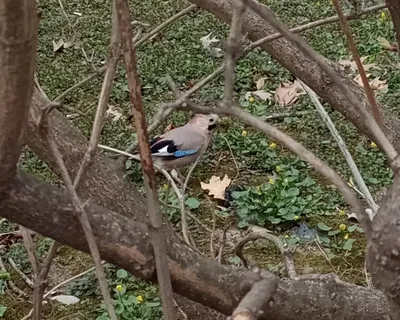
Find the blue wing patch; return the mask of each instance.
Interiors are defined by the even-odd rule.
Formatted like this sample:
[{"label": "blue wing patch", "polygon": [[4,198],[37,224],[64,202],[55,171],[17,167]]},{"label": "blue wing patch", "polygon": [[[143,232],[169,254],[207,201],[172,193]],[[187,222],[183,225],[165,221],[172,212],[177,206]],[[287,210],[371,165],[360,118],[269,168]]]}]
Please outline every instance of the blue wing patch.
[{"label": "blue wing patch", "polygon": [[197,153],[198,150],[196,149],[192,149],[190,150],[178,150],[173,153],[174,157],[178,158],[187,156],[192,155],[196,153]]}]

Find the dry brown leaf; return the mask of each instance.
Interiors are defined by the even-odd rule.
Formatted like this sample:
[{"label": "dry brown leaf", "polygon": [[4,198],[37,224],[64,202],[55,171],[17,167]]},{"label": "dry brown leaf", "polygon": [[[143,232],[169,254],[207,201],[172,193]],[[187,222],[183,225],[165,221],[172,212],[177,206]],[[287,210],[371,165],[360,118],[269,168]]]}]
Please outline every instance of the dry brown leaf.
[{"label": "dry brown leaf", "polygon": [[257,90],[261,90],[264,86],[265,85],[265,81],[269,78],[265,77],[263,77],[256,81],[256,88]]},{"label": "dry brown leaf", "polygon": [[231,179],[225,174],[224,178],[221,180],[218,176],[214,176],[214,175],[210,178],[209,183],[205,183],[201,182],[201,188],[204,190],[209,190],[208,194],[214,196],[214,198],[219,199],[225,200],[225,191],[231,182]]},{"label": "dry brown leaf", "polygon": [[113,105],[109,105],[107,110],[106,113],[107,117],[112,117],[112,121],[114,122],[119,120],[121,118],[122,114],[122,110],[120,108],[116,107]]},{"label": "dry brown leaf", "polygon": [[[386,80],[381,80],[380,77],[376,77],[370,81],[369,82],[371,89],[374,90],[379,91],[386,90],[388,87]],[[353,80],[363,87],[363,85],[362,80],[360,75],[357,75]],[[367,78],[372,75],[367,73]]]},{"label": "dry brown leaf", "polygon": [[281,83],[278,87],[275,92],[275,100],[280,106],[284,107],[292,105],[298,100],[298,97],[305,94],[304,90],[301,85],[299,81],[296,80],[292,83]]},{"label": "dry brown leaf", "polygon": [[378,37],[377,39],[379,44],[385,49],[390,51],[397,52],[398,50],[398,48],[396,44],[393,44],[388,41],[388,40],[382,37]]},{"label": "dry brown leaf", "polygon": [[[338,62],[340,66],[347,67],[348,67],[352,70],[350,71],[358,71],[358,69],[355,61],[345,60],[339,60]],[[373,63],[369,64],[364,64],[364,61],[369,57],[367,56],[363,57],[360,58],[360,59],[363,65],[365,71],[367,71],[371,68],[380,69],[380,67],[376,66],[377,65]]]},{"label": "dry brown leaf", "polygon": [[[353,80],[358,83],[362,88],[363,86],[363,84],[361,76],[358,74]],[[371,75],[372,74],[366,73],[366,77],[369,78]]]},{"label": "dry brown leaf", "polygon": [[371,89],[379,91],[384,90],[388,88],[387,81],[385,80],[380,80],[380,77],[375,77],[370,83]]}]

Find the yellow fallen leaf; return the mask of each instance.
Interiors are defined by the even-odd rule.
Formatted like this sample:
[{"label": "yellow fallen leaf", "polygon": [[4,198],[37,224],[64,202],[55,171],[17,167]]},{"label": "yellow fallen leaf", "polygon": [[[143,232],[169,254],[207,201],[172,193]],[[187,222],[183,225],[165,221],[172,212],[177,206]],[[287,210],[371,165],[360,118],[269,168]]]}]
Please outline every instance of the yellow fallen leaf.
[{"label": "yellow fallen leaf", "polygon": [[214,196],[214,198],[224,200],[225,198],[225,191],[231,182],[231,178],[230,180],[226,173],[222,180],[217,176],[214,176],[214,175],[210,178],[209,183],[205,183],[201,182],[201,188],[204,190],[209,190],[209,195]]}]

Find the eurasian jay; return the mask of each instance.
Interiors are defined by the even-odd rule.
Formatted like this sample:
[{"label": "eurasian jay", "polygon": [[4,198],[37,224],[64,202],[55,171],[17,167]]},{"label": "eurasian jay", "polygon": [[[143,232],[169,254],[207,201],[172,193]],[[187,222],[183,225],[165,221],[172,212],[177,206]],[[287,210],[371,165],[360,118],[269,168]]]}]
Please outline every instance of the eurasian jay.
[{"label": "eurasian jay", "polygon": [[161,135],[154,138],[150,143],[151,152],[154,164],[157,165],[166,170],[174,170],[180,173],[177,169],[188,165],[194,163],[197,159],[207,148],[211,140],[212,133],[220,119],[216,114],[195,114],[191,120],[186,125],[175,128]]}]

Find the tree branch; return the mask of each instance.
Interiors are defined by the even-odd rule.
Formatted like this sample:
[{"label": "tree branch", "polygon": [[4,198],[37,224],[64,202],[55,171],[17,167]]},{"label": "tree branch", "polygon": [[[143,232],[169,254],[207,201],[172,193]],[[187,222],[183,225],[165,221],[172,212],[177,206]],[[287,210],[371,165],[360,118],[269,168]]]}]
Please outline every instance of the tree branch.
[{"label": "tree branch", "polygon": [[344,141],[337,130],[334,124],[325,110],[314,91],[311,89],[300,80],[299,80],[304,89],[307,93],[314,104],[320,116],[327,126],[331,134],[337,143],[344,156],[355,179],[357,184],[371,209],[373,210],[374,214],[376,214],[379,208],[379,207],[374,200],[365,182]]},{"label": "tree branch", "polygon": [[244,0],[246,5],[250,7],[255,12],[260,15],[263,19],[267,21],[280,32],[291,42],[299,48],[304,54],[315,62],[329,77],[348,101],[348,102],[356,107],[362,121],[371,128],[375,140],[382,148],[388,157],[391,166],[395,171],[400,165],[397,152],[375,120],[368,112],[354,93],[339,76],[330,65],[326,62],[324,58],[316,52],[298,36],[290,31],[284,24],[274,17],[273,13],[265,6],[262,5],[251,0]]},{"label": "tree branch", "polygon": [[105,74],[96,112],[88,148],[84,155],[77,174],[76,174],[74,182],[74,188],[76,189],[79,184],[80,180],[91,164],[97,151],[101,133],[110,95],[112,88],[112,84],[115,76],[118,63],[120,56],[120,40],[118,22],[118,16],[115,7],[115,2],[113,2],[112,19],[112,26],[111,45],[107,65],[107,69]]},{"label": "tree branch", "polygon": [[378,126],[383,130],[382,119],[373,93],[370,85],[368,81],[366,73],[362,63],[356,46],[349,26],[346,20],[340,5],[340,0],[333,0],[333,3],[340,19],[340,23],[343,31],[345,34],[351,51],[361,77],[363,85],[369,104],[371,110],[374,118]]},{"label": "tree branch", "polygon": [[[384,295],[379,291],[340,282],[309,280],[285,280],[281,282],[274,296],[274,305],[263,308],[264,313],[261,319],[303,320],[324,319],[323,315],[330,315],[336,319],[347,320],[358,318],[366,320],[390,320],[388,313],[389,308]],[[20,172],[10,186],[8,193],[0,193],[0,214],[11,221],[22,225],[81,251],[90,252],[81,224],[74,216],[78,214],[69,198],[65,196],[65,191],[52,186],[24,173]],[[261,279],[258,275],[245,269],[221,265],[215,261],[211,261],[194,252],[175,237],[171,236],[168,239],[168,263],[175,292],[228,315],[232,313],[242,297],[246,294],[253,284]],[[147,225],[122,214],[106,209],[91,202],[86,208],[103,259],[125,269],[137,277],[153,282],[157,279],[154,262],[154,257]],[[113,195],[120,192],[112,190]],[[124,192],[131,192],[128,187]],[[36,219],[39,214],[42,219]],[[132,210],[137,210],[131,205]],[[126,207],[122,203],[121,208]]]},{"label": "tree branch", "polygon": [[38,24],[36,10],[36,2],[33,0],[5,0],[0,2],[0,94],[0,189],[7,188],[8,182],[12,179],[16,172],[17,164],[23,145],[23,131],[26,126],[34,81],[34,74],[36,67],[36,59],[37,37]]},{"label": "tree branch", "polygon": [[270,276],[266,279],[261,280],[258,282],[254,283],[251,289],[242,300],[234,311],[232,315],[231,320],[257,320],[262,313],[262,309],[265,304],[272,298],[277,289],[278,285],[278,278]]},{"label": "tree branch", "polygon": [[165,267],[168,265],[165,234],[163,224],[158,198],[156,182],[149,142],[149,138],[144,109],[142,103],[141,90],[138,73],[135,49],[133,45],[129,9],[126,0],[115,0],[118,14],[122,45],[128,82],[128,86],[132,105],[132,113],[134,117],[141,161],[146,198],[148,214],[150,224],[149,229],[155,257],[158,283],[159,283],[163,313],[163,317],[167,320],[172,320],[176,318],[173,301],[171,280],[169,270]]}]

